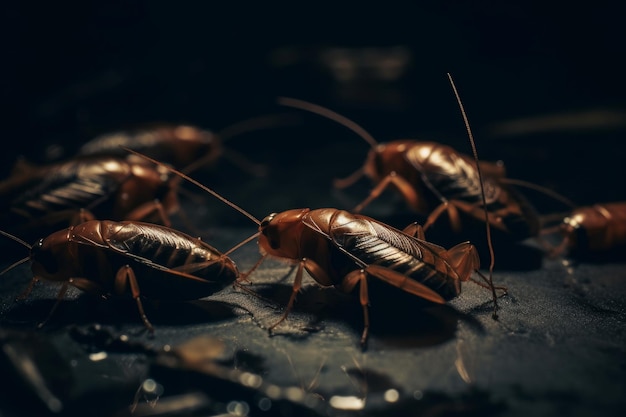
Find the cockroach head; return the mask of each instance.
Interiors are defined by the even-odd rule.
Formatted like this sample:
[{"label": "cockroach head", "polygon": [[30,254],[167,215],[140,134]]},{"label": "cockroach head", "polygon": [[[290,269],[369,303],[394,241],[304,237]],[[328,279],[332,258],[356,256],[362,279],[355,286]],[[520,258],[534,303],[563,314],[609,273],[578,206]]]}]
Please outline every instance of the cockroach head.
[{"label": "cockroach head", "polygon": [[305,227],[302,221],[304,215],[310,211],[310,209],[295,209],[277,213],[273,213],[265,217],[261,222],[259,226],[259,247],[267,253],[274,256],[292,258],[298,258],[297,253],[300,246],[301,230]]}]

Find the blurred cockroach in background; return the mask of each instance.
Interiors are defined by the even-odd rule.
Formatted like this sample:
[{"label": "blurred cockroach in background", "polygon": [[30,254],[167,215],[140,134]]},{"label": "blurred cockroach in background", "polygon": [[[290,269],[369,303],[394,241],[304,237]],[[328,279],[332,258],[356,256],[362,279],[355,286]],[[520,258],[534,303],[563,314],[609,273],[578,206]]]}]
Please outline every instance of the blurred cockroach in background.
[{"label": "blurred cockroach in background", "polygon": [[121,147],[129,148],[175,167],[188,173],[204,167],[210,167],[219,159],[223,157],[244,170],[256,176],[265,176],[268,167],[250,162],[244,155],[223,146],[225,141],[245,133],[277,126],[291,124],[298,120],[293,115],[281,114],[272,114],[242,120],[215,132],[190,124],[154,123],[132,127],[130,129],[101,134],[83,144],[77,152],[77,156],[94,155],[111,155],[124,156],[128,154]]},{"label": "blurred cockroach in background", "polygon": [[47,318],[40,327],[48,320],[64,297],[70,285],[87,292],[105,297],[114,296],[130,296],[136,301],[140,316],[146,328],[153,333],[154,328],[145,314],[141,298],[144,297],[155,300],[196,300],[213,294],[235,281],[239,275],[236,265],[228,256],[201,240],[169,227],[150,223],[126,221],[121,222],[92,220],[60,230],[40,239],[32,246],[11,234],[0,230],[1,234],[29,248],[31,254],[1,271],[0,275],[30,260],[33,278],[28,288],[17,299],[23,299],[29,295],[34,285],[40,280],[62,283],[56,302]]},{"label": "blurred cockroach in background", "polygon": [[564,256],[577,259],[597,261],[618,259],[622,261],[626,259],[626,202],[609,202],[580,207],[573,210],[563,218],[560,224],[542,230],[543,236],[557,232],[560,236],[560,243],[548,250],[551,257]]},{"label": "blurred cockroach in background", "polygon": [[[257,243],[261,254],[259,261],[247,272],[240,275],[240,280],[246,279],[269,257],[297,266],[291,295],[282,317],[269,328],[270,332],[286,319],[300,290],[305,270],[321,286],[335,288],[346,293],[358,293],[363,312],[364,325],[360,341],[364,348],[368,339],[370,323],[369,312],[368,277],[374,277],[401,290],[433,303],[442,304],[460,294],[462,281],[471,280],[491,290],[494,303],[494,318],[497,305],[496,286],[479,271],[479,258],[475,247],[470,242],[463,242],[448,250],[425,240],[420,225],[412,224],[402,231],[367,216],[333,208],[310,209],[306,208],[288,210],[268,215],[261,221],[209,188],[183,173],[163,164],[168,169],[204,190],[247,217],[258,225],[258,232],[236,246],[238,247],[258,237]],[[472,273],[477,273],[481,280],[472,278]],[[143,156],[161,166],[159,161]],[[131,153],[142,155],[129,149]]]},{"label": "blurred cockroach in background", "polygon": [[161,166],[157,167],[133,155],[121,156],[87,156],[41,166],[23,165],[8,178],[0,183],[0,228],[21,236],[34,238],[89,219],[130,220],[140,220],[159,223],[171,226],[169,216],[179,210],[178,193],[179,179]]},{"label": "blurred cockroach in background", "polygon": [[25,158],[19,158],[15,163],[9,176],[0,183],[0,228],[21,236],[34,238],[89,219],[140,220],[171,226],[170,217],[175,213],[180,214],[189,230],[196,230],[184,216],[178,201],[178,194],[185,191],[180,188],[180,178],[170,175],[169,171],[129,154],[119,146],[137,149],[160,158],[186,172],[190,172],[210,165],[222,156],[255,175],[265,175],[266,167],[250,163],[245,157],[222,146],[224,140],[247,132],[297,121],[292,115],[276,114],[251,118],[231,125],[216,133],[190,125],[156,124],[99,136],[83,145],[76,155],[68,159],[39,165],[28,162]]}]

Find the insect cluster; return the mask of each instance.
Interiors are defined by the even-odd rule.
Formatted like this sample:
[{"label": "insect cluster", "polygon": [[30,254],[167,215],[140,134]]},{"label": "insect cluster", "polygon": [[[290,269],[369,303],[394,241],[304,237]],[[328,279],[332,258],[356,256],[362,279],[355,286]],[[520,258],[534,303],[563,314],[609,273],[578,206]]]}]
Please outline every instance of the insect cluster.
[{"label": "insect cluster", "polygon": [[[41,166],[18,162],[8,178],[0,183],[0,227],[2,235],[27,247],[31,255],[5,269],[2,274],[19,264],[30,261],[34,281],[20,297],[26,297],[39,279],[62,283],[53,312],[70,285],[105,297],[126,295],[135,300],[141,320],[149,331],[155,331],[143,308],[142,299],[169,300],[192,300],[207,297],[231,285],[254,284],[254,273],[268,257],[287,263],[295,268],[291,295],[281,318],[268,328],[272,331],[287,318],[302,287],[305,271],[317,284],[357,296],[363,312],[363,328],[359,342],[365,347],[370,331],[370,281],[379,281],[429,303],[442,304],[461,295],[462,283],[471,281],[489,290],[494,305],[493,317],[497,319],[498,299],[507,289],[494,285],[492,276],[497,245],[491,240],[516,242],[539,239],[557,229],[563,236],[558,246],[545,245],[547,256],[583,256],[626,248],[626,203],[613,203],[572,209],[556,228],[545,227],[538,212],[518,187],[522,182],[508,178],[503,164],[480,160],[462,104],[461,109],[469,136],[472,153],[463,153],[443,143],[403,139],[380,143],[356,123],[326,108],[297,99],[279,98],[279,104],[329,117],[359,134],[371,147],[363,166],[348,178],[335,180],[334,187],[345,190],[366,176],[374,183],[370,191],[356,207],[282,208],[260,220],[191,176],[192,172],[224,155],[220,139],[234,134],[214,134],[193,126],[159,125],[139,130],[111,133],[88,142],[71,158]],[[172,227],[170,217],[181,208],[177,196],[181,181],[191,182],[241,213],[257,225],[257,232],[224,253],[197,237]],[[419,221],[398,227],[367,215],[368,205],[391,189],[398,193]],[[247,272],[240,271],[231,257],[240,246],[255,240],[261,253],[258,261]],[[455,244],[432,241],[427,235],[446,219]],[[491,262],[488,275],[481,272],[480,252],[488,249]],[[488,244],[480,248],[467,237],[484,236]],[[245,164],[255,176],[263,174],[257,165]],[[250,123],[255,129],[264,124]],[[36,240],[32,245],[22,239]]]}]

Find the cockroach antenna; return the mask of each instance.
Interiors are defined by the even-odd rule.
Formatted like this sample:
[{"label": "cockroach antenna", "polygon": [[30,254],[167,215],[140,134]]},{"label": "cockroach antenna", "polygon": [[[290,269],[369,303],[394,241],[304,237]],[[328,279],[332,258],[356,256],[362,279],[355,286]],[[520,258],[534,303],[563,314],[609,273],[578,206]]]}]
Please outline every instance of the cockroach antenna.
[{"label": "cockroach antenna", "polygon": [[481,194],[483,205],[485,208],[484,212],[487,241],[490,255],[490,261],[488,283],[491,289],[494,302],[494,310],[492,316],[494,319],[498,319],[497,312],[498,307],[496,291],[493,282],[493,272],[495,264],[495,257],[491,234],[491,229],[489,221],[488,213],[486,209],[487,206],[481,170],[478,157],[478,154],[474,138],[465,109],[453,79],[450,73],[447,73],[448,78],[460,109],[469,139],[476,165],[478,175],[481,185]]}]

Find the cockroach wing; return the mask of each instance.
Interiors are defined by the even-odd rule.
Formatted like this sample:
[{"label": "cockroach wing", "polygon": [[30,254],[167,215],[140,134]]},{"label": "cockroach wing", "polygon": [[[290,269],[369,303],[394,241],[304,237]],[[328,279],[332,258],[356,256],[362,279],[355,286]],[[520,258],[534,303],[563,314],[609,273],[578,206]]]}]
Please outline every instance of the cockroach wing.
[{"label": "cockroach wing", "polygon": [[[430,146],[415,146],[407,149],[405,156],[409,163],[419,171],[427,186],[436,188],[435,194],[444,196],[447,200],[458,199],[470,203],[482,203],[481,188],[481,182],[474,162],[458,153],[452,148],[437,143]],[[485,177],[484,181],[485,197],[488,204],[498,199],[498,188],[494,182]]]},{"label": "cockroach wing", "polygon": [[87,162],[71,161],[41,172],[39,182],[30,187],[23,187],[15,192],[11,202],[12,209],[30,213],[30,217],[35,218],[65,209],[72,209],[89,208],[96,202],[106,198],[120,185],[104,171],[98,170],[99,166],[86,167]]},{"label": "cockroach wing", "polygon": [[[339,210],[333,215],[329,225],[329,232],[328,236],[333,246],[353,260],[358,267],[376,272],[372,275],[401,288],[400,282],[408,279],[427,286],[445,299],[451,299],[460,293],[460,287],[456,273],[445,257],[446,250],[436,245],[424,245],[422,241],[366,216],[358,215]],[[318,230],[318,225],[314,224],[311,219],[307,218],[303,222],[313,230]],[[388,271],[382,274],[383,268]],[[438,297],[431,296],[433,300]],[[414,293],[419,292],[416,288]],[[422,291],[421,296],[426,293]]]},{"label": "cockroach wing", "polygon": [[441,304],[445,303],[445,299],[435,291],[422,284],[417,281],[411,279],[407,279],[406,275],[397,272],[391,269],[378,266],[379,265],[370,265],[365,269],[367,273],[404,291],[433,302]]},{"label": "cockroach wing", "polygon": [[538,218],[534,210],[522,195],[502,181],[500,174],[494,174],[493,168],[489,174],[483,176],[484,191],[486,206],[482,202],[481,177],[474,161],[466,155],[459,154],[452,148],[437,143],[430,146],[415,146],[408,149],[405,153],[406,159],[419,171],[424,182],[443,204],[446,200],[452,201],[464,212],[480,221],[484,221],[486,208],[491,226],[502,231],[518,240],[536,235],[538,231]]},{"label": "cockroach wing", "polygon": [[110,250],[152,268],[173,273],[179,275],[189,276],[190,273],[204,269],[220,260],[221,253],[204,242],[199,241],[200,245],[194,245],[193,240],[173,230],[156,225],[137,222],[123,222],[94,221],[81,224],[73,228],[69,238],[76,243],[91,246],[96,246]]}]

